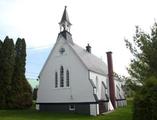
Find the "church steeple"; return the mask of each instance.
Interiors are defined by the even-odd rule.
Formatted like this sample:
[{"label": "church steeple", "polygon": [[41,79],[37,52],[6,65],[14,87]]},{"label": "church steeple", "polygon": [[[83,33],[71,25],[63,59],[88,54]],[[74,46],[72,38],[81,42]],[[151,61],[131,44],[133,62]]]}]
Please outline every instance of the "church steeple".
[{"label": "church steeple", "polygon": [[63,30],[70,32],[70,28],[72,24],[70,23],[67,11],[66,9],[67,7],[66,5],[65,7],[61,21],[59,23],[60,27],[60,31],[65,31]]}]

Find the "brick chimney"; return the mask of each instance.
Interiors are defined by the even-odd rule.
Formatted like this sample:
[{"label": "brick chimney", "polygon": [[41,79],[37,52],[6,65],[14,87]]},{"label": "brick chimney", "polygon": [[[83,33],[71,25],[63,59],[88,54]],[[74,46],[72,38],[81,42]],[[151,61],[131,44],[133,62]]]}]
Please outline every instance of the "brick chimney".
[{"label": "brick chimney", "polygon": [[114,82],[113,69],[112,56],[112,52],[110,51],[108,52],[107,53],[107,57],[108,67],[108,71],[109,85],[109,89],[110,99],[112,104],[114,108],[116,108],[116,104],[115,93],[115,86]]}]

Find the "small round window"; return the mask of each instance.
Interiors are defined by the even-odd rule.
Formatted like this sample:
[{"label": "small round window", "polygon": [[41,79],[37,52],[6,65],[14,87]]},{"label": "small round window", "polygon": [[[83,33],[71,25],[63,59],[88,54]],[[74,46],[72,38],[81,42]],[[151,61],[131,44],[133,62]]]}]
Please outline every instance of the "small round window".
[{"label": "small round window", "polygon": [[65,50],[64,48],[60,48],[59,52],[62,54],[66,51]]}]

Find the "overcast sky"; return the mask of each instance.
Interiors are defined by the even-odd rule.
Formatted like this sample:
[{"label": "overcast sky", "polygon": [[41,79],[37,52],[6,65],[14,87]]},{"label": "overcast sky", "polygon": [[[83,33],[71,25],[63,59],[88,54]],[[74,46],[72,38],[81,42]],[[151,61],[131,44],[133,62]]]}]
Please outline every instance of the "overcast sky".
[{"label": "overcast sky", "polygon": [[72,23],[71,31],[73,38],[74,42],[80,46],[85,48],[88,42],[92,47],[92,53],[101,58],[106,62],[106,51],[113,51],[113,59],[114,71],[122,75],[127,75],[126,67],[127,67],[130,61],[131,56],[129,52],[125,46],[124,38],[131,40],[135,32],[135,26],[139,25],[144,31],[149,32],[150,27],[152,26],[157,17],[157,0],[0,0],[0,39],[4,40],[5,36],[7,35],[12,38],[16,41],[17,37],[25,38],[27,45],[27,57],[27,69],[26,73],[27,77],[31,77],[31,72],[35,76],[37,76],[50,50],[53,46],[56,41],[59,30],[59,23],[61,19],[65,5],[67,5],[67,9],[71,23]]}]

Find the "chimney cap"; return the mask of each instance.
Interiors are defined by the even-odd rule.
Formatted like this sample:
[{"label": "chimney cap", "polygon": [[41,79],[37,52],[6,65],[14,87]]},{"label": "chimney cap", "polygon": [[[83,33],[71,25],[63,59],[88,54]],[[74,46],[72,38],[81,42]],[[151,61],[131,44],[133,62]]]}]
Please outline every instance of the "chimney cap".
[{"label": "chimney cap", "polygon": [[109,54],[107,53],[112,53],[112,51],[109,51],[105,53]]},{"label": "chimney cap", "polygon": [[88,42],[87,46],[91,47],[89,43]]}]

